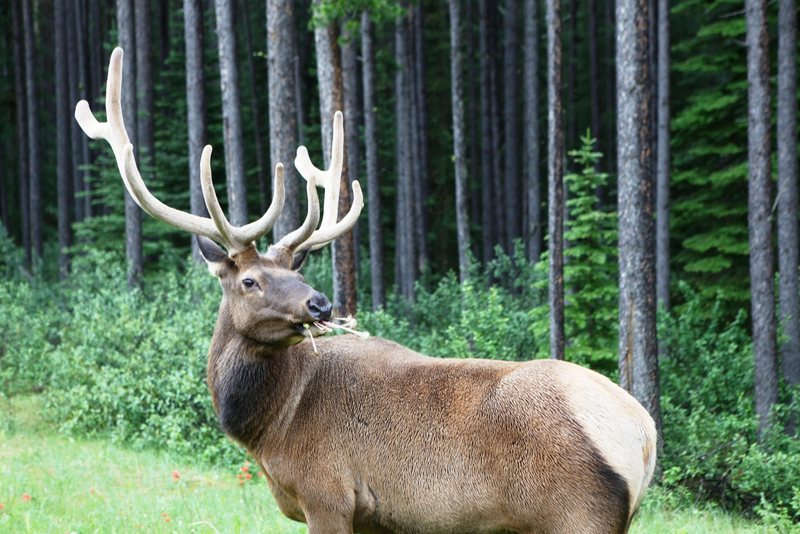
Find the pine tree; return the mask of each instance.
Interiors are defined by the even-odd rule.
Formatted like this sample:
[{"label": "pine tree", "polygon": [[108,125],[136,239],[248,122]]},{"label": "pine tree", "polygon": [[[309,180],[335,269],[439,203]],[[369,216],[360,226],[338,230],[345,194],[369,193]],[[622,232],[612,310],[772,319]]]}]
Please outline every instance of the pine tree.
[{"label": "pine tree", "polygon": [[560,0],[548,0],[546,4],[547,8],[547,38],[548,120],[548,224],[549,284],[548,299],[550,306],[550,357],[556,359],[563,360],[565,347],[564,328],[564,295],[563,230],[565,207],[563,176],[563,166],[564,140],[561,89],[562,72],[561,35],[561,8]]},{"label": "pine tree", "polygon": [[767,18],[767,0],[746,0],[747,43],[748,119],[748,219],[750,262],[751,310],[755,364],[755,407],[759,422],[759,429],[762,434],[768,428],[770,412],[777,398],[775,299],[774,301],[771,217],[771,177],[769,68]]},{"label": "pine tree", "polygon": [[617,0],[617,35],[616,39],[617,61],[618,198],[619,212],[619,346],[618,361],[621,385],[633,395],[648,411],[660,429],[660,402],[656,334],[654,199],[652,177],[652,138],[651,87],[648,0]]},{"label": "pine tree", "polygon": [[284,173],[286,201],[282,212],[273,230],[273,239],[277,241],[300,225],[299,193],[305,189],[300,187],[300,179],[294,167],[294,152],[298,144],[298,126],[295,108],[300,108],[303,104],[296,99],[295,76],[295,45],[296,41],[295,28],[295,7],[293,2],[285,0],[267,0],[267,33],[269,100],[269,134],[271,170],[281,161],[284,165]]}]

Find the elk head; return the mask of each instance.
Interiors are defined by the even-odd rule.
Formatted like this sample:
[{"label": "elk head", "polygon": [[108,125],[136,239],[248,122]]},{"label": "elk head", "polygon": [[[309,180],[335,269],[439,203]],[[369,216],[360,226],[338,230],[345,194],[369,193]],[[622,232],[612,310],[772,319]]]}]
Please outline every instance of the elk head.
[{"label": "elk head", "polygon": [[[295,163],[297,170],[306,180],[308,211],[301,226],[274,243],[263,256],[256,250],[255,241],[271,230],[281,212],[285,198],[283,164],[277,163],[274,174],[272,203],[264,215],[256,221],[240,227],[230,224],[221,207],[211,179],[211,145],[204,146],[200,162],[202,190],[209,217],[204,217],[178,210],[164,204],[152,195],[145,185],[134,158],[133,149],[124,125],[121,104],[121,91],[123,51],[117,47],[111,55],[106,92],[107,122],[101,123],[94,117],[85,99],[76,105],[75,117],[86,134],[93,139],[105,139],[112,148],[125,187],[139,206],[152,217],[196,235],[199,247],[211,273],[219,278],[223,291],[223,306],[228,306],[237,332],[248,338],[270,345],[285,345],[300,342],[308,330],[302,325],[330,319],[331,305],[328,299],[305,283],[298,271],[308,252],[322,247],[352,228],[363,207],[363,196],[358,181],[353,182],[353,203],[349,212],[338,222],[338,201],[343,159],[343,129],[341,112],[335,112],[330,167],[324,171],[312,165],[305,147],[298,147]],[[325,189],[324,211],[321,222],[317,186]]]}]

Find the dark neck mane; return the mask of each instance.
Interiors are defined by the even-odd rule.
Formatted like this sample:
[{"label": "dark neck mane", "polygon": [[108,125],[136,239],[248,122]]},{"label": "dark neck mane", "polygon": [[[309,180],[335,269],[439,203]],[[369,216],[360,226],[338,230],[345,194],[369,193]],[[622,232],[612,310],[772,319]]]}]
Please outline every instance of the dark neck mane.
[{"label": "dark neck mane", "polygon": [[252,450],[255,444],[261,442],[270,435],[280,431],[275,425],[280,423],[282,414],[295,396],[301,393],[295,385],[300,382],[304,359],[290,348],[275,348],[245,337],[235,331],[227,304],[223,297],[209,352],[207,378],[214,407],[222,428],[226,433]]}]

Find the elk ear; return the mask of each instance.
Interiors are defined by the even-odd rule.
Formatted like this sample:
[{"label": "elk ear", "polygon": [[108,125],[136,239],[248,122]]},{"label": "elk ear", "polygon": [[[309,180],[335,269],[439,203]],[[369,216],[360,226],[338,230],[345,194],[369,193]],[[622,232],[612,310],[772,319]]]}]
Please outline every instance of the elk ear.
[{"label": "elk ear", "polygon": [[309,249],[306,249],[294,255],[293,257],[291,269],[297,272],[302,266],[309,253]]},{"label": "elk ear", "polygon": [[227,271],[235,266],[233,261],[222,248],[213,241],[203,236],[195,236],[201,254],[207,263],[210,272],[218,277],[223,276]]}]

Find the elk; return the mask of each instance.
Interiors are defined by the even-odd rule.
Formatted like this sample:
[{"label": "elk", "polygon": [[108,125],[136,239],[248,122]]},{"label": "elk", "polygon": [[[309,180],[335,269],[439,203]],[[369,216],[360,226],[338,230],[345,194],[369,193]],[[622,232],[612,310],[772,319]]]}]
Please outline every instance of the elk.
[{"label": "elk", "polygon": [[[359,183],[353,182],[354,202],[349,212],[338,221],[337,207],[343,154],[342,114],[335,113],[330,167],[324,172],[313,165],[304,146],[298,147],[295,165],[307,182],[308,210],[302,225],[259,254],[253,242],[271,229],[284,203],[283,168],[279,163],[274,172],[274,195],[269,209],[258,221],[239,227],[228,223],[211,182],[210,145],[200,157],[202,188],[210,219],[180,211],[161,203],[147,189],[138,170],[122,117],[120,93],[123,52],[118,47],[112,54],[108,73],[105,123],[97,122],[85,100],[78,103],[74,116],[89,137],[106,140],[112,148],[124,185],[142,209],[153,217],[195,235],[210,270],[222,285],[222,298],[208,356],[207,381],[222,430],[245,446],[262,468],[280,510],[291,519],[307,523],[309,533],[625,533],[653,475],[656,458],[656,428],[650,415],[632,396],[604,376],[574,364],[549,359],[524,362],[429,358],[388,340],[345,335],[321,338],[313,348],[307,337],[318,327],[305,325],[331,319],[331,303],[307,284],[297,270],[308,251],[320,248],[351,228],[364,205]],[[316,187],[325,189],[322,221]]]}]

